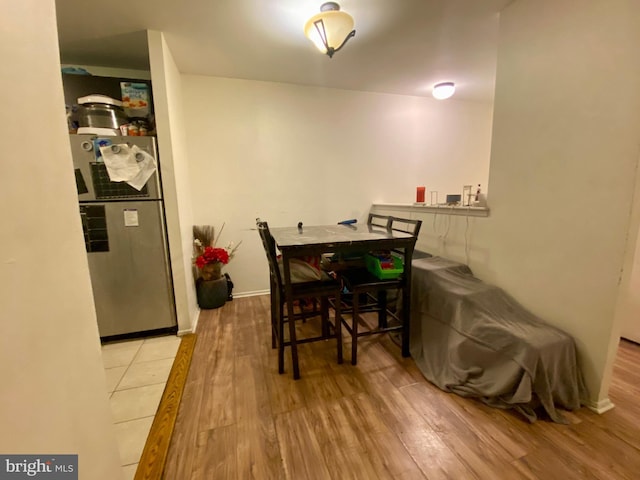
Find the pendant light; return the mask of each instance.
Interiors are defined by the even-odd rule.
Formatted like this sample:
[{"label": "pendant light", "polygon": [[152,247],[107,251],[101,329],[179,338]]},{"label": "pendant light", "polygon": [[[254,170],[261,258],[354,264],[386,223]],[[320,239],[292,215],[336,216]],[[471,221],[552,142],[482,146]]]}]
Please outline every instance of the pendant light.
[{"label": "pendant light", "polygon": [[309,19],[306,23],[304,29],[305,34],[316,46],[321,52],[325,53],[331,58],[333,54],[342,48],[349,39],[355,35],[354,24],[353,18],[347,13],[340,11],[339,5],[334,2],[327,2],[321,5],[320,12]]},{"label": "pendant light", "polygon": [[434,98],[442,100],[449,98],[454,94],[455,90],[455,84],[452,82],[442,82],[434,85],[432,93]]}]

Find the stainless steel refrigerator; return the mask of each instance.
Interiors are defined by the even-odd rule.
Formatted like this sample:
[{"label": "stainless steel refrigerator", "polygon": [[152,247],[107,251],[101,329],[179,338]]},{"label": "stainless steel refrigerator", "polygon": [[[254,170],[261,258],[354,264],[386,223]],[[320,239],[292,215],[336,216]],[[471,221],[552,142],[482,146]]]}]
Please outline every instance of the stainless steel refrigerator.
[{"label": "stainless steel refrigerator", "polygon": [[167,243],[159,164],[140,191],[124,181],[112,182],[99,147],[107,146],[117,152],[118,146],[136,146],[157,160],[157,151],[154,137],[100,137],[93,135],[70,135],[70,139],[81,215],[100,336],[104,338],[178,330]]}]

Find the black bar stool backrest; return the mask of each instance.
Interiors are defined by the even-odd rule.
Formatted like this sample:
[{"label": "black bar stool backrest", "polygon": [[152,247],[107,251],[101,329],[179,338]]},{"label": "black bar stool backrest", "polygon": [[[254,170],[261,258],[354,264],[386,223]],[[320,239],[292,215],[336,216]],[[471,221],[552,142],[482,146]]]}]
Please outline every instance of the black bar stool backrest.
[{"label": "black bar stool backrest", "polygon": [[391,216],[390,219],[390,226],[391,230],[398,231],[411,234],[417,237],[419,233],[421,226],[422,222],[421,220],[400,218]]},{"label": "black bar stool backrest", "polygon": [[[422,222],[421,220],[409,219],[391,216],[390,219],[390,229],[393,231],[408,233],[412,235],[417,239],[421,226]],[[403,253],[399,250],[395,249],[393,251],[397,253]]]},{"label": "black bar stool backrest", "polygon": [[272,277],[276,285],[278,290],[283,291],[283,284],[277,260],[277,256],[275,242],[270,233],[268,223],[265,221],[261,221],[258,219],[256,223],[265,251],[269,265],[270,274]]},{"label": "black bar stool backrest", "polygon": [[389,230],[391,227],[392,217],[390,216],[382,215],[373,213],[369,213],[367,223],[369,225],[383,227]]}]

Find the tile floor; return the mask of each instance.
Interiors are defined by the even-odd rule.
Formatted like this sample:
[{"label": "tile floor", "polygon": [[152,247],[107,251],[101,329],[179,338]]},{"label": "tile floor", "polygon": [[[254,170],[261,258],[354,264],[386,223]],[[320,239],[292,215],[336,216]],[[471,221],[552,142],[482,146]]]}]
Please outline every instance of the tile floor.
[{"label": "tile floor", "polygon": [[133,479],[142,452],[181,339],[176,335],[130,340],[102,345],[102,353],[112,413],[125,480]]}]

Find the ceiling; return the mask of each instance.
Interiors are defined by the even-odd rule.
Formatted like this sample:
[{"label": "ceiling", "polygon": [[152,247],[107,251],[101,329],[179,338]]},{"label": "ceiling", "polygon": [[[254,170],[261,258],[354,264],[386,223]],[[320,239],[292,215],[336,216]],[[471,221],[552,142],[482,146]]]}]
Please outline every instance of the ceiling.
[{"label": "ceiling", "polygon": [[422,96],[430,96],[432,84],[442,81],[455,81],[457,89],[455,98],[474,101],[492,102],[496,65],[499,11],[514,0],[341,0],[341,9],[354,17],[356,34],[333,58],[321,54],[303,34],[304,21],[319,11],[322,0],[113,0],[107,3],[83,0],[56,0],[57,16],[62,63],[149,70],[145,29],[162,31],[181,73],[279,82],[375,92]]}]

